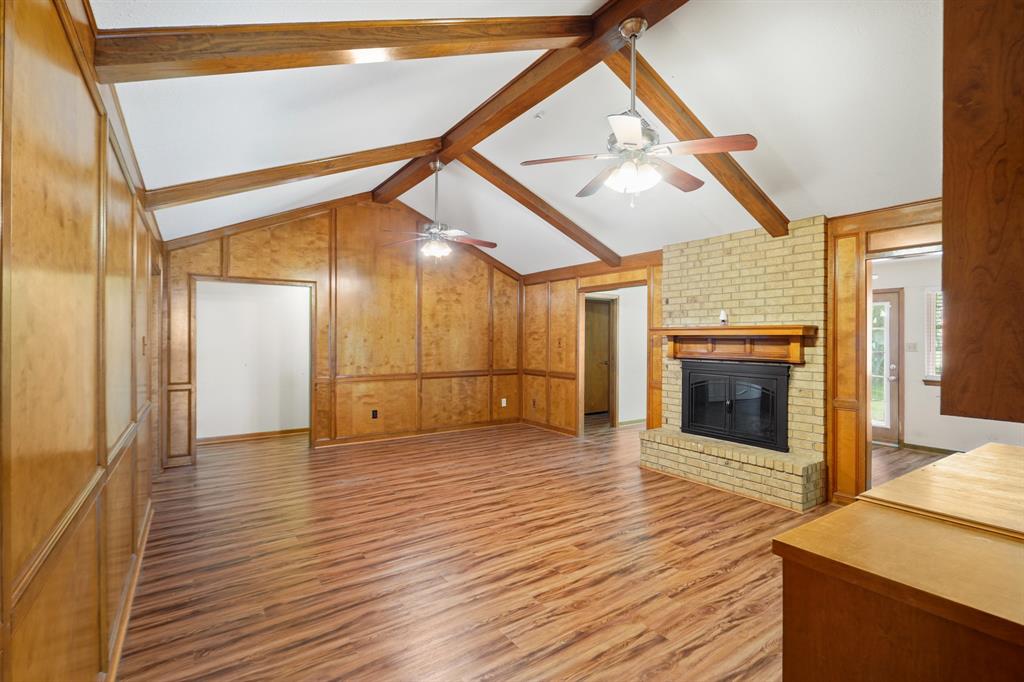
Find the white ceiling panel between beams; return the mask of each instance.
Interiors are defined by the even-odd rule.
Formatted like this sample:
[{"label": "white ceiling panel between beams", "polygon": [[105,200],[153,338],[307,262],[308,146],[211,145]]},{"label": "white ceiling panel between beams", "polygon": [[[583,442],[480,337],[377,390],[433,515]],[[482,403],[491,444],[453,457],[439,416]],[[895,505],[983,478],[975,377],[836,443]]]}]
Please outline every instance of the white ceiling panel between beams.
[{"label": "white ceiling panel between beams", "polygon": [[692,0],[641,38],[640,52],[713,133],[753,132],[761,142],[757,151],[736,155],[736,159],[791,220],[820,214],[839,215],[935,197],[941,194],[942,32],[942,2],[927,0],[892,2],[777,0],[735,0],[728,2]]},{"label": "white ceiling panel between beams", "polygon": [[534,61],[542,53],[532,51],[377,63],[345,65],[117,84],[116,88],[147,188],[154,188],[320,158],[439,136]]}]

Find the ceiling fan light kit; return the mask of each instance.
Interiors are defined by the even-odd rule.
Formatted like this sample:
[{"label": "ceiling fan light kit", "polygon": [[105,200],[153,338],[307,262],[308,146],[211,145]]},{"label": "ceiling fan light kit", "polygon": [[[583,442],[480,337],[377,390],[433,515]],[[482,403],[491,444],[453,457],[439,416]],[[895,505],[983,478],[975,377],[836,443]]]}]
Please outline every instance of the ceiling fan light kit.
[{"label": "ceiling fan light kit", "polygon": [[576,197],[586,197],[594,194],[603,186],[617,192],[631,195],[630,206],[635,206],[636,195],[652,188],[663,180],[681,191],[688,192],[700,188],[705,182],[665,161],[664,157],[752,150],[758,143],[752,135],[735,135],[685,141],[675,141],[661,144],[658,133],[647,123],[636,109],[636,42],[649,25],[641,16],[623,20],[619,28],[621,35],[630,43],[630,104],[628,110],[607,117],[612,132],[608,139],[606,153],[565,156],[520,162],[524,166],[583,160],[615,160],[615,165],[604,169],[577,193]]}]

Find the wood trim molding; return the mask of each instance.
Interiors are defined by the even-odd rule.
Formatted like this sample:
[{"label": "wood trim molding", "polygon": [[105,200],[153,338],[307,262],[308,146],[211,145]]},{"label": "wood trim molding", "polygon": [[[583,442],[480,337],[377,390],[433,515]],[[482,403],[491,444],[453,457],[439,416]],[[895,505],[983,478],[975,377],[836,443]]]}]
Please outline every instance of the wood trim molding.
[{"label": "wood trim molding", "polygon": [[305,433],[309,433],[310,429],[307,427],[295,428],[270,431],[198,438],[196,440],[197,445],[219,444],[251,441]]},{"label": "wood trim molding", "polygon": [[[696,155],[697,159],[740,204],[756,219],[769,234],[776,237],[788,234],[789,220],[767,195],[728,153]],[[644,58],[637,54],[637,95],[679,140],[688,140],[714,136]],[[605,57],[605,63],[628,87],[630,76],[630,60],[628,52],[616,51]]]},{"label": "wood trim molding", "polygon": [[474,150],[470,150],[459,159],[462,163],[536,215],[544,220],[609,266],[616,267],[621,264],[621,257],[605,244],[569,219],[493,163]]},{"label": "wood trim molding", "polygon": [[938,223],[942,222],[942,198],[936,198],[828,218],[829,231],[836,235],[870,232]]},{"label": "wood trim molding", "polygon": [[[475,110],[443,135],[443,147],[438,156],[445,164],[460,157],[496,131],[599,63],[611,53],[623,47],[625,43],[618,29],[620,23],[628,17],[643,16],[651,27],[684,4],[687,0],[612,0],[600,8],[591,18],[594,27],[592,37],[578,47],[567,47],[547,52]],[[383,203],[393,201],[431,175],[430,157],[421,157],[411,161],[372,191],[374,200]]]},{"label": "wood trim molding", "polygon": [[[646,268],[650,266],[662,266],[662,250],[657,250],[622,256],[619,266],[613,267],[601,261],[596,261],[531,273],[523,275],[523,285],[534,284],[549,281],[596,276]],[[619,287],[623,284],[608,284],[604,289]],[[633,285],[640,285],[636,281]]]},{"label": "wood trim molding", "polygon": [[171,251],[265,227],[326,211],[336,207],[361,201],[371,201],[370,193],[361,193],[328,201],[253,219],[214,229],[170,240],[164,243],[166,250]]},{"label": "wood trim molding", "polygon": [[342,64],[389,61],[522,50],[556,49],[579,45],[592,36],[592,18],[587,16],[537,16],[505,18],[469,18],[261,24],[222,26],[198,26],[103,30],[96,33],[94,63],[100,82],[108,83]]},{"label": "wood trim molding", "polygon": [[817,336],[817,326],[807,325],[737,325],[731,326],[663,327],[649,329],[649,334],[655,336],[665,336],[669,338],[669,357],[677,359],[707,359],[766,362],[783,362],[793,364],[804,364],[804,347]]},{"label": "wood trim molding", "polygon": [[142,203],[146,210],[150,211],[313,178],[394,162],[435,153],[441,149],[440,137],[421,140],[350,153],[309,161],[290,164],[190,182],[148,190],[142,193]]}]

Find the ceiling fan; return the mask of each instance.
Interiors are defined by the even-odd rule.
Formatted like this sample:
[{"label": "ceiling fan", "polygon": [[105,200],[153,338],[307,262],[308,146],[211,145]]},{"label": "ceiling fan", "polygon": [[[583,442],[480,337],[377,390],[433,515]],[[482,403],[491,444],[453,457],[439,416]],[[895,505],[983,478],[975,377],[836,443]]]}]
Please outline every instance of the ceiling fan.
[{"label": "ceiling fan", "polygon": [[647,21],[639,16],[624,20],[618,30],[629,41],[631,52],[630,77],[630,105],[627,111],[606,117],[613,131],[607,142],[608,151],[604,153],[574,155],[525,161],[520,164],[524,166],[583,160],[615,160],[615,164],[604,169],[577,193],[576,197],[585,197],[595,194],[603,185],[615,191],[633,195],[631,206],[637,193],[652,188],[661,180],[685,192],[693,191],[704,185],[703,181],[666,161],[664,157],[752,150],[758,145],[753,135],[745,134],[660,143],[658,134],[636,110],[636,40],[647,28]]},{"label": "ceiling fan", "polygon": [[498,245],[493,242],[472,238],[466,231],[452,228],[438,220],[439,173],[445,165],[439,160],[433,160],[430,165],[434,176],[434,209],[432,221],[422,227],[423,232],[391,232],[395,234],[409,235],[411,238],[388,244],[386,246],[394,246],[419,241],[425,242],[419,251],[425,256],[437,258],[445,257],[451,253],[451,248],[447,242],[456,242],[488,248],[494,248]]}]

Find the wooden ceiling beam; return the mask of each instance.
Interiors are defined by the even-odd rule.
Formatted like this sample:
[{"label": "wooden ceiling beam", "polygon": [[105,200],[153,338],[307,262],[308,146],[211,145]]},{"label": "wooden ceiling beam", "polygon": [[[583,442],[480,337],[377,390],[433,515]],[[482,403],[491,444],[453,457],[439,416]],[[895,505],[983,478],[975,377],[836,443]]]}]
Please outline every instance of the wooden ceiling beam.
[{"label": "wooden ceiling beam", "polygon": [[556,49],[582,44],[592,36],[592,18],[587,16],[544,16],[536,17],[400,20],[204,26],[101,30],[96,33],[94,63],[99,82],[110,83],[340,64],[375,62],[523,50]]},{"label": "wooden ceiling beam", "polygon": [[458,160],[489,182],[551,225],[609,266],[616,267],[621,264],[621,257],[614,251],[595,237],[572,221],[490,161],[474,150],[470,150]]},{"label": "wooden ceiling beam", "polygon": [[[788,234],[788,219],[729,153],[695,155],[696,157],[718,181],[755,219],[770,234],[777,237]],[[637,96],[679,140],[687,140],[705,138],[713,135],[644,58],[637,54]],[[605,63],[628,87],[630,78],[630,59],[628,50],[614,51],[605,58]]]},{"label": "wooden ceiling beam", "polygon": [[[443,137],[443,146],[438,156],[445,164],[458,158],[505,125],[545,99],[625,45],[618,27],[626,18],[643,16],[651,27],[684,4],[687,0],[612,0],[592,16],[593,34],[584,44],[549,51],[446,133]],[[372,191],[375,200],[384,203],[394,200],[429,176],[432,157],[422,157],[411,161]]]},{"label": "wooden ceiling beam", "polygon": [[316,160],[291,164],[191,182],[144,191],[142,198],[144,207],[148,210],[155,210],[297,181],[309,179],[432,154],[441,149],[441,138],[431,138],[412,142],[393,145]]}]

